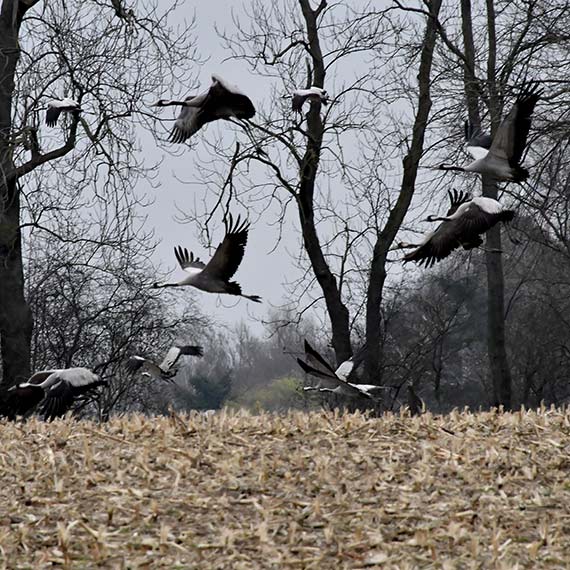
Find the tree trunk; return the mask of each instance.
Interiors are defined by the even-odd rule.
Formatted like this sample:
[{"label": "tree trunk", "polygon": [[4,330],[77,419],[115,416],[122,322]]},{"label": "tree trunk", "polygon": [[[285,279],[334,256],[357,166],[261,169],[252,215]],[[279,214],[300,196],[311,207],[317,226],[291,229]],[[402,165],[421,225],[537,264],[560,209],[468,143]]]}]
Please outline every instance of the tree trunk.
[{"label": "tree trunk", "polygon": [[[311,105],[306,116],[307,120],[308,138],[307,145],[300,168],[300,185],[297,199],[304,244],[317,280],[322,290],[331,324],[333,349],[338,363],[348,359],[352,354],[348,310],[342,301],[337,281],[330,269],[323,253],[317,234],[314,217],[314,198],[315,184],[321,152],[323,132],[324,129],[320,112],[320,105]],[[309,0],[299,0],[305,21],[313,68],[313,84],[322,88],[325,80],[325,69],[318,35],[317,18],[326,5],[324,1],[314,10],[310,7]]]},{"label": "tree trunk", "polygon": [[[501,248],[501,225],[497,224],[494,228],[488,231],[486,237],[486,267],[487,271],[488,321],[487,325],[488,335],[487,340],[490,369],[494,390],[493,404],[497,406],[502,405],[506,410],[511,409],[511,377],[506,350],[505,327],[504,290],[504,278]],[[494,0],[486,0],[488,37],[489,47],[487,61],[487,82],[489,94],[489,108],[492,125],[491,133],[493,137],[500,125],[502,110],[502,101],[499,97],[496,80],[497,74],[497,49],[496,22],[494,6]],[[497,200],[498,196],[497,182],[483,175],[483,196]]]},{"label": "tree trunk", "polygon": [[367,349],[365,359],[365,375],[368,382],[375,384],[381,383],[382,341],[382,329],[381,306],[386,273],[386,256],[409,208],[414,192],[419,162],[423,153],[424,136],[431,108],[430,87],[433,53],[437,36],[437,20],[442,0],[432,0],[430,7],[430,17],[427,18],[425,34],[420,57],[420,64],[418,76],[419,92],[418,103],[409,151],[403,161],[403,178],[400,193],[395,206],[390,212],[386,224],[377,237],[370,268],[370,276],[367,293],[366,322],[366,335]]},{"label": "tree trunk", "polygon": [[0,11],[0,53],[2,57],[2,72],[0,76],[0,167],[3,177],[0,181],[0,328],[2,363],[2,377],[0,393],[0,412],[4,411],[2,406],[5,390],[15,383],[28,378],[30,373],[30,350],[32,326],[32,316],[24,296],[24,286],[20,221],[20,205],[19,186],[16,179],[7,175],[15,171],[12,157],[11,130],[12,97],[14,90],[14,78],[19,55],[18,32],[24,9],[17,1],[4,0]]},{"label": "tree trunk", "polygon": [[479,91],[477,81],[474,75],[475,65],[475,51],[472,25],[471,4],[471,0],[461,0],[462,27],[465,59],[463,67],[463,79],[467,105],[468,117],[469,123],[478,129],[481,125],[479,109]]},{"label": "tree trunk", "polygon": [[[504,278],[501,253],[501,229],[499,223],[486,234],[487,299],[488,305],[487,340],[489,364],[493,387],[493,402],[494,406],[503,405],[505,409],[511,409],[511,376],[506,353],[504,306]],[[475,68],[475,53],[472,27],[471,0],[461,0],[462,26],[465,56],[464,73],[464,81],[469,120],[475,127],[480,128],[478,85],[473,72]],[[496,40],[494,7],[493,0],[486,0],[489,41],[489,48],[487,62],[487,73],[489,97],[489,107],[492,125],[492,135],[497,130],[501,117],[501,107],[495,83],[496,71]],[[483,177],[483,195],[497,200],[497,184],[487,177]]]},{"label": "tree trunk", "polygon": [[[490,369],[494,389],[493,400],[493,405],[497,406],[501,405],[507,410],[512,408],[511,391],[511,375],[507,357],[505,334],[504,280],[501,247],[501,226],[498,224],[486,233],[486,252],[488,319],[487,327],[488,335],[487,340]],[[483,195],[490,198],[497,199],[497,187],[494,181],[483,177]]]}]

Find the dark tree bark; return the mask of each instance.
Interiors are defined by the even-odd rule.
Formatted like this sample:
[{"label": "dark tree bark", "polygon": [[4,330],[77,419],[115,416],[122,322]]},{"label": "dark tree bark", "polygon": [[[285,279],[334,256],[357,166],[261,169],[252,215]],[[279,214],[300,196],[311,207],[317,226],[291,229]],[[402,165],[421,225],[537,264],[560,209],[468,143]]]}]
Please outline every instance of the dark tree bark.
[{"label": "dark tree bark", "polygon": [[[1,62],[0,85],[0,167],[2,175],[0,179],[0,330],[2,361],[2,395],[6,388],[29,376],[30,368],[30,348],[32,328],[32,316],[24,296],[24,285],[21,244],[20,217],[20,198],[17,178],[13,175],[15,168],[12,156],[11,131],[12,99],[15,85],[14,79],[20,51],[18,37],[21,22],[24,14],[35,2],[30,1],[25,4],[16,0],[3,0],[0,12],[0,58]],[[3,398],[0,404],[1,411]]]},{"label": "dark tree bark", "polygon": [[[511,409],[511,376],[507,356],[505,334],[504,279],[501,252],[501,228],[498,224],[488,232],[486,238],[487,297],[487,342],[490,370],[493,386],[493,405],[497,406],[501,405],[506,409]],[[464,81],[469,120],[475,127],[480,127],[479,98],[479,87],[473,71],[475,67],[475,53],[472,27],[471,0],[462,0],[461,7],[465,58],[464,63]],[[487,0],[487,19],[489,39],[489,50],[487,64],[487,82],[489,93],[488,102],[491,118],[493,136],[500,123],[502,106],[498,97],[495,77],[496,71],[496,43],[494,5],[492,0]],[[482,195],[496,200],[498,196],[497,183],[492,179],[483,175],[482,188]]]},{"label": "dark tree bark", "polygon": [[[339,363],[349,358],[352,354],[348,310],[342,301],[337,281],[325,259],[317,234],[314,216],[314,198],[315,184],[321,152],[324,127],[322,122],[320,105],[311,105],[307,115],[308,142],[300,167],[300,184],[297,199],[304,244],[317,280],[323,292],[332,330],[332,342],[336,357]],[[322,1],[314,11],[310,6],[309,0],[299,0],[306,26],[312,65],[313,85],[323,88],[325,78],[325,68],[319,40],[317,21],[319,15],[326,6],[326,1]]]},{"label": "dark tree bark", "polygon": [[[494,389],[494,399],[493,404],[497,406],[501,405],[507,410],[512,408],[511,393],[511,377],[506,348],[504,293],[505,287],[501,248],[501,226],[498,224],[487,233],[486,243],[487,247],[486,258],[488,293],[488,353],[491,373]],[[492,137],[500,125],[502,106],[498,98],[496,79],[496,58],[497,48],[495,23],[494,0],[487,0],[487,19],[489,39],[489,50],[487,66],[487,81],[489,88],[489,105],[492,124]],[[483,195],[496,200],[498,196],[498,189],[495,181],[483,176]]]},{"label": "dark tree bark", "polygon": [[478,103],[479,99],[478,93],[479,93],[477,80],[474,74],[475,64],[475,54],[471,10],[471,0],[461,0],[462,29],[464,44],[464,50],[465,56],[463,68],[464,85],[467,105],[468,117],[470,124],[476,127],[480,127],[481,123]]},{"label": "dark tree bark", "polygon": [[[487,340],[490,369],[494,389],[493,400],[493,405],[497,406],[501,405],[507,410],[512,408],[511,383],[511,374],[507,356],[506,345],[505,316],[504,292],[505,288],[501,248],[501,225],[497,225],[486,233],[487,301],[488,305]],[[497,186],[495,182],[485,177],[483,181],[483,195],[490,198],[497,199]]]},{"label": "dark tree bark", "polygon": [[34,152],[28,162],[16,167],[13,160],[12,121],[12,100],[15,87],[15,74],[20,52],[18,37],[24,13],[36,4],[39,0],[3,0],[0,12],[0,57],[2,61],[2,71],[0,75],[0,167],[2,175],[0,179],[0,343],[2,361],[2,379],[0,385],[0,414],[2,410],[3,395],[10,386],[29,377],[30,373],[30,350],[33,325],[32,315],[24,295],[24,281],[22,257],[22,239],[20,227],[20,191],[19,178],[48,161],[62,156],[73,149],[77,131],[78,117],[73,121],[67,140],[62,147],[45,154]]},{"label": "dark tree bark", "polygon": [[365,374],[369,382],[377,384],[381,383],[382,339],[382,328],[381,305],[384,285],[386,277],[386,256],[409,208],[415,189],[418,166],[423,153],[424,137],[431,107],[430,91],[431,75],[434,48],[436,43],[438,26],[437,22],[442,0],[433,0],[430,4],[430,15],[427,19],[424,39],[421,52],[418,79],[419,92],[418,103],[409,150],[403,161],[404,172],[400,193],[394,208],[390,211],[387,223],[377,236],[370,268],[370,279],[367,290],[366,319],[366,340],[368,348],[365,360]]}]

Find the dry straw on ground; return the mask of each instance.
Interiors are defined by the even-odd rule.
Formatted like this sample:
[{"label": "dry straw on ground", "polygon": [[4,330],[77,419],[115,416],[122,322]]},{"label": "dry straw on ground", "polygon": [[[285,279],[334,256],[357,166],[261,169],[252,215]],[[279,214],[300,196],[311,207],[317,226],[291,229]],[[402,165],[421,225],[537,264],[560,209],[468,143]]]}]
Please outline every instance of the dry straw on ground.
[{"label": "dry straw on ground", "polygon": [[75,421],[1,423],[0,568],[15,569],[71,568],[148,569],[279,569],[546,568],[567,568],[570,564],[570,413],[544,409],[540,412],[464,414],[458,412],[442,418],[425,415],[419,418],[389,415],[380,419],[322,413],[255,416],[243,413],[146,418],[134,415],[101,425]]}]

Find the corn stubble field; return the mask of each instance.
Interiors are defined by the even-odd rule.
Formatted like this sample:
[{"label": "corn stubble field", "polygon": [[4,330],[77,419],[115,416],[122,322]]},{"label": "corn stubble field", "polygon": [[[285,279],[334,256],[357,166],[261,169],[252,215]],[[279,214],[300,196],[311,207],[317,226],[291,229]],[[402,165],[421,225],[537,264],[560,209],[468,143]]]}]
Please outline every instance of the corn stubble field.
[{"label": "corn stubble field", "polygon": [[1,423],[0,567],[9,569],[74,568],[326,569],[341,568],[566,568],[570,562],[570,412],[544,409],[539,412],[452,414],[445,417],[390,415],[377,419],[328,413],[294,413],[283,415],[229,413],[151,418],[128,416],[102,425],[68,419],[50,423]]}]

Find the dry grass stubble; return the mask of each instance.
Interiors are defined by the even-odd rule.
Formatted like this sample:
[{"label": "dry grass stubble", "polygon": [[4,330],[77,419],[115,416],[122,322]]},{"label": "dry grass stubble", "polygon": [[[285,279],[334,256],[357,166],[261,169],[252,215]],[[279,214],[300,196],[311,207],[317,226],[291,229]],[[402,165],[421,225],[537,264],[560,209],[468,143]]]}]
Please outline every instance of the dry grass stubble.
[{"label": "dry grass stubble", "polygon": [[379,419],[327,413],[293,413],[281,416],[223,412],[210,416],[196,414],[166,418],[124,417],[100,425],[68,419],[52,422],[1,423],[0,568],[202,569],[298,569],[527,568],[567,568],[570,564],[570,412],[543,410],[537,412],[453,414],[444,417],[387,415]]}]

